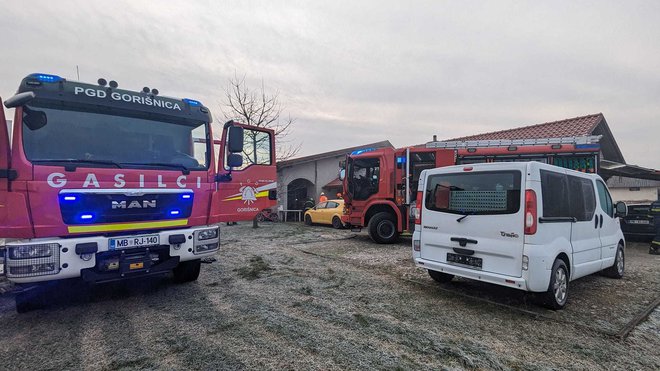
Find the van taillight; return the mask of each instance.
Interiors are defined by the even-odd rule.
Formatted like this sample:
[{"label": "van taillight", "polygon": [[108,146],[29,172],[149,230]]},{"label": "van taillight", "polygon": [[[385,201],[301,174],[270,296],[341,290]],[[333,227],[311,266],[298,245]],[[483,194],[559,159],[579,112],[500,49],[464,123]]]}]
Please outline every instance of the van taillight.
[{"label": "van taillight", "polygon": [[421,225],[421,221],[422,215],[421,211],[422,209],[422,204],[423,192],[419,191],[417,193],[414,217],[415,217],[415,224],[417,225]]},{"label": "van taillight", "polygon": [[536,233],[537,229],[537,200],[535,192],[532,190],[526,190],[525,195],[525,210],[524,233],[527,235],[532,235]]}]

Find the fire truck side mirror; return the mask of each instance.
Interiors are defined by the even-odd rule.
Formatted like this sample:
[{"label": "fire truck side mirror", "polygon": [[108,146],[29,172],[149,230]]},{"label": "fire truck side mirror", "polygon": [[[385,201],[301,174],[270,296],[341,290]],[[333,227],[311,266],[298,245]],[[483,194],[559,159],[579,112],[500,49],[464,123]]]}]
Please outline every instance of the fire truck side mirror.
[{"label": "fire truck side mirror", "polygon": [[339,179],[343,181],[345,177],[345,169],[341,169],[339,172]]},{"label": "fire truck side mirror", "polygon": [[233,153],[239,153],[243,151],[244,135],[244,128],[237,126],[232,126],[229,128],[227,145],[228,147],[228,152]]},{"label": "fire truck side mirror", "polygon": [[227,159],[227,166],[230,168],[241,167],[243,163],[242,157],[240,154],[234,153],[229,153]]},{"label": "fire truck side mirror", "polygon": [[30,101],[35,98],[35,93],[30,91],[31,92],[25,92],[17,94],[10,98],[5,101],[4,104],[6,108],[13,108],[27,104]]}]

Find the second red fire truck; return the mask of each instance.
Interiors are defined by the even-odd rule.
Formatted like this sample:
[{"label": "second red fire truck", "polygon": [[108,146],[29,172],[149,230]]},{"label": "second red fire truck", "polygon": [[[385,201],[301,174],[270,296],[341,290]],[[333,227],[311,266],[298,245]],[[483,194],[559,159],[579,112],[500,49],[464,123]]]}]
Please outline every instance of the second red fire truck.
[{"label": "second red fire truck", "polygon": [[345,205],[342,221],[353,228],[367,228],[370,237],[377,243],[391,243],[396,241],[401,233],[414,231],[414,208],[417,185],[421,172],[426,169],[459,164],[494,162],[537,161],[584,172],[597,173],[600,154],[599,136],[580,137],[521,140],[488,140],[459,142],[429,142],[424,146],[395,149],[387,148],[376,149],[368,148],[355,151],[347,156],[345,167],[342,171]]}]

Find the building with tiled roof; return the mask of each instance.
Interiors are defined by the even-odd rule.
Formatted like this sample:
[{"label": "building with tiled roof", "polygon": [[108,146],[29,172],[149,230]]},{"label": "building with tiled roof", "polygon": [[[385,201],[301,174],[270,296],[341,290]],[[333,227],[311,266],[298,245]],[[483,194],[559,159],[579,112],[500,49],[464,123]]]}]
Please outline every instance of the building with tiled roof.
[{"label": "building with tiled roof", "polygon": [[603,159],[619,163],[626,164],[623,156],[616,142],[602,113],[588,115],[561,120],[504,130],[450,139],[445,141],[501,140],[500,139],[510,140],[529,139],[571,137],[598,135],[602,135],[600,142]]}]

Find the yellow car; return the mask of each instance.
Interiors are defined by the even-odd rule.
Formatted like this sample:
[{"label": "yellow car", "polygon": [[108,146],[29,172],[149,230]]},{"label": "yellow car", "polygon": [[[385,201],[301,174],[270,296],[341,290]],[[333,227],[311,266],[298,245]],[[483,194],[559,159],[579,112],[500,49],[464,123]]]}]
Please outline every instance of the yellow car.
[{"label": "yellow car", "polygon": [[319,224],[328,224],[337,229],[343,228],[344,226],[341,220],[341,216],[343,213],[344,203],[344,199],[335,199],[320,203],[305,212],[304,217],[304,221],[306,225]]}]

